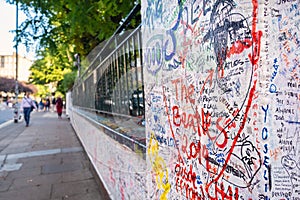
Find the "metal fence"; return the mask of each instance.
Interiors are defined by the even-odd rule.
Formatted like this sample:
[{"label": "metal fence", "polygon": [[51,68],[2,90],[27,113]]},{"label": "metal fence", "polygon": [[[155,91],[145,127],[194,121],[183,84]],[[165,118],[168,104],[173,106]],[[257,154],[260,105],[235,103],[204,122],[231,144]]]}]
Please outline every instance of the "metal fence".
[{"label": "metal fence", "polygon": [[104,64],[102,69],[98,68],[97,73],[102,77],[98,80],[95,101],[95,108],[98,110],[105,111],[113,113],[136,116],[143,115],[144,110],[143,97],[143,80],[141,55],[140,50],[141,38],[140,29],[138,29],[131,33],[128,37],[110,56]]},{"label": "metal fence", "polygon": [[[72,97],[74,106],[85,108],[99,112],[113,114],[111,115],[138,116],[144,116],[144,104],[143,75],[141,39],[141,31],[139,26],[138,28],[132,31],[121,34],[115,35],[114,41],[122,41],[119,43],[115,42],[110,44],[108,51],[112,50],[103,61],[93,62],[89,68],[77,82],[73,88]],[[95,68],[95,63],[99,63]]]}]

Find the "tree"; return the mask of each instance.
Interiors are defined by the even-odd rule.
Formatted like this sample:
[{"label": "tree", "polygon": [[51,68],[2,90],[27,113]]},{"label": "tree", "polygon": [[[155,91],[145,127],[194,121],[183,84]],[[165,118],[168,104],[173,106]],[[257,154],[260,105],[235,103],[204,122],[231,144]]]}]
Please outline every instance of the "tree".
[{"label": "tree", "polygon": [[[18,0],[20,9],[29,17],[21,24],[18,30],[18,41],[23,43],[27,46],[33,45],[35,41],[39,41],[36,51],[37,59],[31,69],[30,82],[36,84],[44,84],[53,83],[63,92],[70,87],[70,80],[75,79],[73,71],[77,69],[73,66],[74,60],[74,54],[79,53],[83,61],[90,51],[100,43],[111,36],[119,25],[120,21],[127,16],[135,3],[131,0],[46,0]],[[140,18],[138,17],[131,20],[128,28],[133,28],[140,24]],[[70,78],[66,79],[68,83],[64,83],[64,76]],[[9,2],[15,4],[15,1],[8,1]]]},{"label": "tree", "polygon": [[[15,92],[16,80],[11,78],[1,77],[0,78],[0,91],[8,92],[12,92],[11,93]],[[26,84],[25,82],[19,81],[18,84],[18,90],[21,92],[36,92],[37,90],[37,89],[34,85],[30,84]]]}]

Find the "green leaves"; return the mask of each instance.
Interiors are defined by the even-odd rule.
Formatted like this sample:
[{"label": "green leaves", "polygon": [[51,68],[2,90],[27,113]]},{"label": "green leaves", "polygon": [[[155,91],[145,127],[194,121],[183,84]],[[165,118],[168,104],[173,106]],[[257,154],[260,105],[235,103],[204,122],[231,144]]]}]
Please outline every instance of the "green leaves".
[{"label": "green leaves", "polygon": [[[133,0],[18,0],[20,9],[26,14],[27,18],[19,27],[18,34],[18,40],[28,46],[38,42],[36,51],[37,59],[31,68],[30,82],[43,85],[48,84],[56,85],[59,90],[64,91],[70,87],[74,81],[77,68],[73,66],[74,60],[74,54],[79,53],[83,61],[90,51],[100,43],[111,36],[119,25],[120,20],[126,17],[130,11],[134,6]],[[133,19],[131,25],[139,25],[138,19]],[[14,0],[9,2],[15,4]]]}]

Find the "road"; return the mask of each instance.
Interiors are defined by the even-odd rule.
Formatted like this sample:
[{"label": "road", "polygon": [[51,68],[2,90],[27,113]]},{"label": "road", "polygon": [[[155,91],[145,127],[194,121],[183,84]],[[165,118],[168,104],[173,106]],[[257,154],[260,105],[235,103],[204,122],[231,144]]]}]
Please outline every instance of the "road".
[{"label": "road", "polygon": [[[13,109],[5,106],[2,103],[0,106],[0,150],[0,154],[4,148],[5,149],[7,145],[9,145],[25,128],[25,127],[23,123],[14,123],[13,120]],[[11,122],[9,125],[9,123],[4,126],[5,122]]]},{"label": "road", "polygon": [[24,131],[25,127],[23,123],[13,123],[13,122],[10,124],[5,125],[7,126],[1,127],[1,123],[0,126],[0,153],[9,145],[13,142],[16,137],[18,136]]},{"label": "road", "polygon": [[0,125],[3,124],[3,123],[8,121],[11,120],[13,121],[13,109],[11,108],[0,107]]}]

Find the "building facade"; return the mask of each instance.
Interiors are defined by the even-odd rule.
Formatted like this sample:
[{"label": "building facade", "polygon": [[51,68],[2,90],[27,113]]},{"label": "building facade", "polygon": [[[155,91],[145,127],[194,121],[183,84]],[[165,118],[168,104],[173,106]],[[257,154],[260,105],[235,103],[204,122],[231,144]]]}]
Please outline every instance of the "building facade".
[{"label": "building facade", "polygon": [[[0,55],[0,77],[15,79],[16,77],[16,53],[14,52],[11,54],[5,54]],[[27,82],[30,74],[30,72],[29,70],[33,62],[32,60],[24,56],[18,55],[18,80],[20,81]]]},{"label": "building facade", "polygon": [[[18,70],[16,70],[16,62],[17,54],[14,52],[10,54],[0,54],[0,102],[4,101],[7,102],[12,102],[15,95],[14,90],[15,92],[15,85],[16,73],[18,73],[17,79],[19,83],[19,92],[24,91],[24,87],[28,81],[30,75],[30,71],[29,70],[33,63],[33,61],[25,56],[18,55]],[[27,89],[28,91],[28,87],[26,87]]]}]

